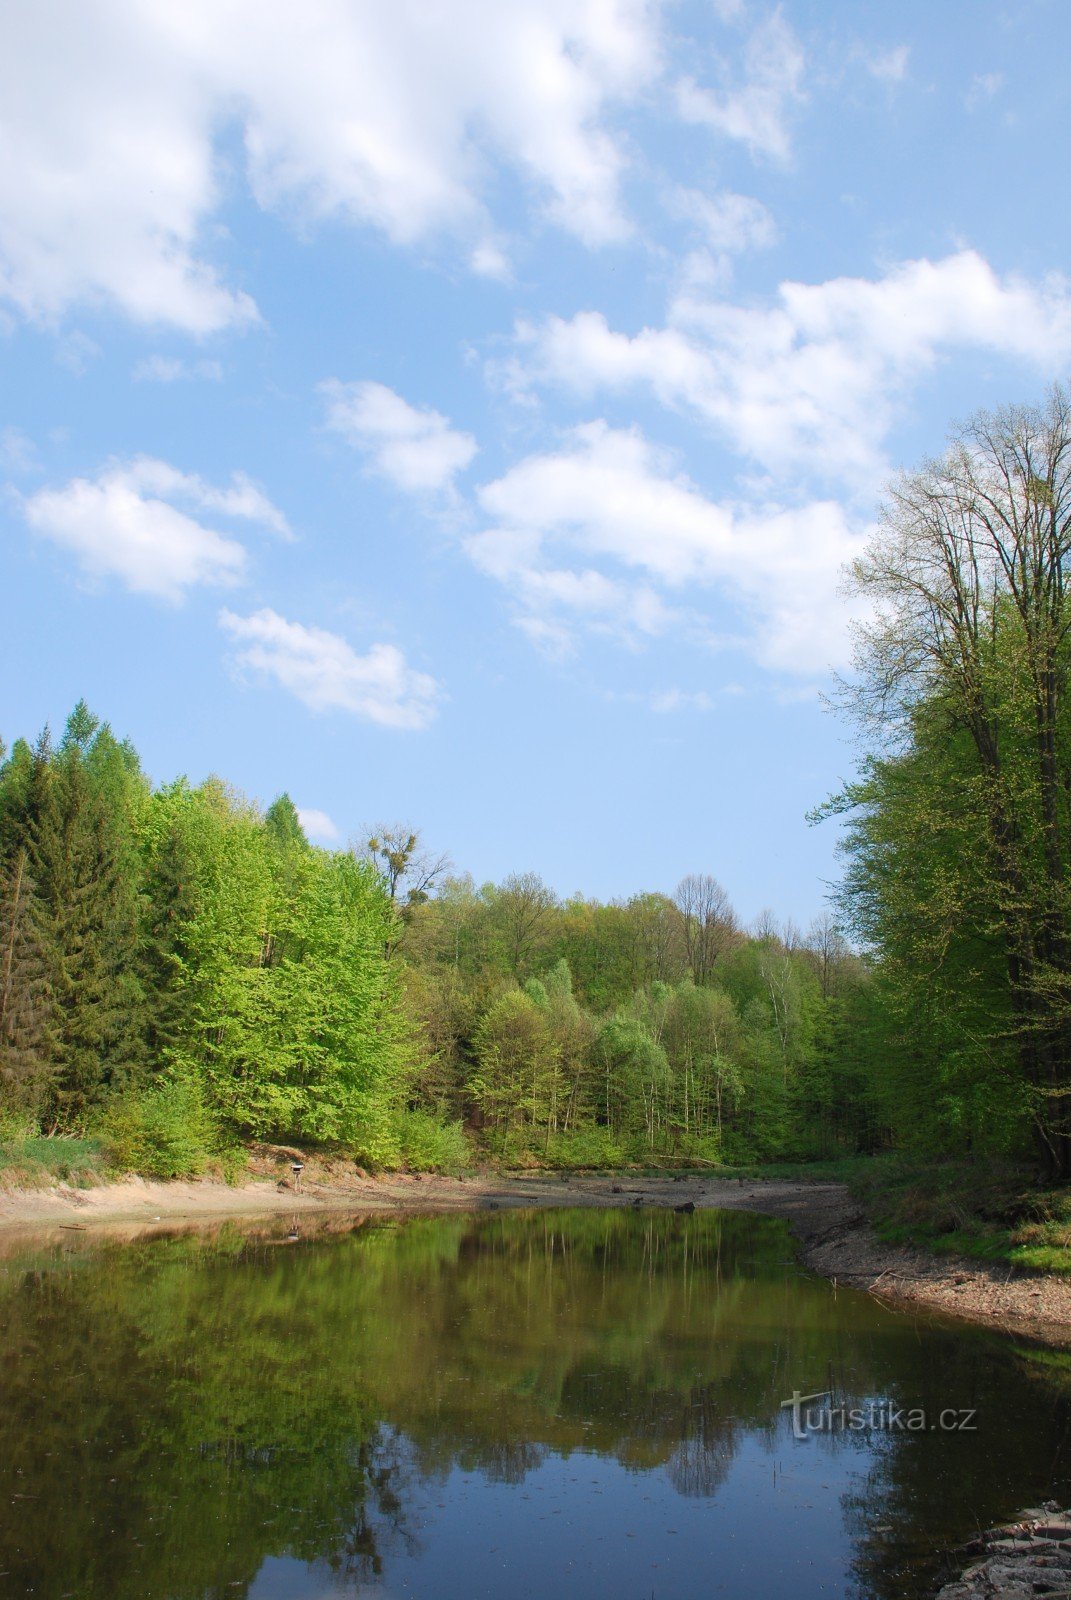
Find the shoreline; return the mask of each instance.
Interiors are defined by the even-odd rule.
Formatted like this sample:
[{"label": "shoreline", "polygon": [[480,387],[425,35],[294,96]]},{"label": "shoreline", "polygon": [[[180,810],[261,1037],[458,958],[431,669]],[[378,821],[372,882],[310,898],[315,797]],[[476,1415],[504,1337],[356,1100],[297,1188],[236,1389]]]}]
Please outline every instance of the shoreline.
[{"label": "shoreline", "polygon": [[815,1180],[718,1179],[695,1174],[649,1177],[628,1173],[597,1176],[558,1175],[449,1177],[408,1174],[368,1177],[358,1171],[321,1171],[309,1162],[297,1189],[289,1172],[289,1151],[273,1152],[274,1172],[233,1186],[214,1180],[151,1181],[133,1177],[84,1189],[58,1184],[49,1188],[0,1191],[0,1248],[6,1253],[49,1237],[69,1239],[73,1232],[125,1238],[240,1219],[476,1211],[530,1206],[663,1207],[742,1210],[783,1218],[791,1228],[802,1264],[836,1283],[863,1290],[902,1310],[914,1306],[1001,1329],[1055,1347],[1071,1347],[1071,1282],[1054,1275],[1016,1273],[1003,1266],[888,1245],[874,1235],[861,1208],[842,1184]]}]

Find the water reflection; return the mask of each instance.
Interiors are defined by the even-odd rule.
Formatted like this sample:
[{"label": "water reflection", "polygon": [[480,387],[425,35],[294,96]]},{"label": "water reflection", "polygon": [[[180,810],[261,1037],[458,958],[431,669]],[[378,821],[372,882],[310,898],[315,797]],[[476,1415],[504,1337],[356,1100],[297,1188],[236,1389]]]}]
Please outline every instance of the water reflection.
[{"label": "water reflection", "polygon": [[[682,1600],[715,1594],[899,1596],[933,1591],[935,1552],[1030,1501],[1069,1493],[1066,1437],[1071,1411],[1061,1358],[1033,1361],[999,1337],[901,1315],[798,1272],[782,1224],[736,1213],[584,1210],[363,1222],[310,1237],[232,1227],[114,1246],[72,1240],[0,1265],[0,1594],[145,1600],[227,1596],[420,1595],[426,1600],[553,1593],[565,1600]],[[849,1405],[877,1395],[911,1408],[976,1407],[977,1434],[848,1432],[793,1441],[784,1397],[825,1387]]]}]

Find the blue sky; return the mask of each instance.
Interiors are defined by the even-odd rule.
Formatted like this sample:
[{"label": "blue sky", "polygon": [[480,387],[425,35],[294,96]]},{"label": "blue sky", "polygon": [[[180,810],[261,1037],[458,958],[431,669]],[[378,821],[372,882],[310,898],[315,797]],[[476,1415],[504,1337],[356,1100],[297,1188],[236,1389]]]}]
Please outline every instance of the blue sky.
[{"label": "blue sky", "polygon": [[888,5],[607,0],[308,0],[299,8],[271,0],[41,0],[5,9],[0,66],[0,469],[6,653],[0,715],[4,738],[58,724],[80,695],[135,743],[155,779],[217,772],[265,802],[287,788],[322,843],[343,843],[377,821],[406,820],[479,881],[532,869],[558,890],[613,898],[711,871],[747,920],[766,906],[805,925],[822,908],[836,834],[803,818],[852,768],[850,732],[823,711],[821,694],[850,662],[850,610],[838,572],[868,540],[889,473],[940,447],[950,422],[982,406],[1038,398],[1071,358],[1066,61],[1071,15],[1060,0]]}]

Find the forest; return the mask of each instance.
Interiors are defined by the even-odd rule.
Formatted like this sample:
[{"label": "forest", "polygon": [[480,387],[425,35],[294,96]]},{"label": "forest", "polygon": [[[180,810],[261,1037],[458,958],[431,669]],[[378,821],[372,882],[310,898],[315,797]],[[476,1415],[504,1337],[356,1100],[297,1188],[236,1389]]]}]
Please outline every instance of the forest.
[{"label": "forest", "polygon": [[479,887],[423,856],[415,832],[384,828],[354,851],[313,848],[286,793],[263,811],[218,779],[152,786],[132,749],[79,703],[59,739],[16,740],[0,771],[0,1067],[5,1132],[101,1136],[136,1167],[187,1172],[252,1138],[340,1145],[368,1164],[464,1165],[481,1154],[498,1161],[607,1166],[627,1159],[809,1156],[875,1138],[853,1038],[870,980],[828,918],[804,935],[772,923],[746,935],[713,877],[687,876],[672,895],[645,893],[618,904],[559,898],[530,872]]},{"label": "forest", "polygon": [[340,851],[312,847],[285,792],[263,810],[219,778],[152,784],[133,749],[79,702],[59,737],[15,738],[0,767],[0,1134],[98,1137],[120,1165],[169,1175],[237,1161],[250,1139],[342,1147],[367,1165],[459,1168],[478,1162],[610,1167],[625,1162],[776,1162],[903,1148],[934,1155],[1030,1157],[1051,1180],[1071,1172],[1071,730],[1067,695],[1071,615],[1063,574],[1071,536],[1071,400],[1058,388],[1040,405],[980,414],[952,436],[945,452],[891,486],[877,533],[849,580],[862,600],[855,671],[837,697],[857,736],[857,774],[813,815],[842,819],[844,874],[828,914],[803,932],[767,914],[745,929],[711,871],[609,903],[557,895],[530,871],[482,886],[422,853],[418,830],[390,825]]}]

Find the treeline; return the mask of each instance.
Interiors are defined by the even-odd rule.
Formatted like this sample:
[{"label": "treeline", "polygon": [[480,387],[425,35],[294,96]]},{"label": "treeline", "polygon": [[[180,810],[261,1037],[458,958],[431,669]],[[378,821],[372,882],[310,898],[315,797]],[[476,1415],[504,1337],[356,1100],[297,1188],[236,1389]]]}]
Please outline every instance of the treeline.
[{"label": "treeline", "polygon": [[338,1144],[368,1164],[459,1165],[478,1157],[579,1165],[654,1158],[749,1159],[803,1157],[871,1145],[882,1136],[871,1113],[860,1041],[871,987],[866,970],[826,919],[804,937],[771,921],[747,936],[712,877],[686,877],[673,897],[651,893],[613,904],[559,899],[531,874],[480,888],[420,856],[415,834],[384,829],[359,852],[313,849],[286,794],[263,812],[218,780],[151,786],[133,749],[79,704],[59,740],[17,741],[0,764],[0,1132],[101,1135],[119,1162],[146,1170],[193,1171],[251,1139]]},{"label": "treeline", "polygon": [[841,919],[874,954],[877,1029],[871,1076],[874,1095],[899,1143],[939,1154],[1034,1156],[1051,1179],[1071,1177],[1071,569],[1071,396],[1057,387],[1043,405],[979,414],[954,434],[944,455],[901,477],[889,494],[882,526],[853,576],[871,618],[859,633],[858,672],[844,696],[867,750],[858,778],[826,808],[848,818]]},{"label": "treeline", "polygon": [[708,876],[687,876],[672,897],[653,892],[608,905],[577,898],[561,902],[532,874],[477,889],[469,879],[446,879],[432,899],[422,895],[406,909],[403,942],[406,1001],[425,1047],[412,1102],[470,1127],[489,1149],[508,1160],[532,1156],[573,1165],[664,1157],[745,1160],[826,1156],[873,1145],[882,1135],[871,1114],[861,1042],[870,987],[866,969],[826,918],[804,937],[791,927],[777,931],[769,918],[750,936],[742,931],[718,883]]}]

